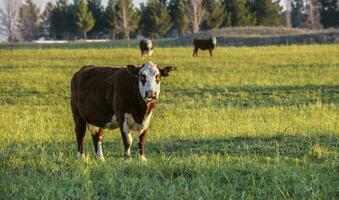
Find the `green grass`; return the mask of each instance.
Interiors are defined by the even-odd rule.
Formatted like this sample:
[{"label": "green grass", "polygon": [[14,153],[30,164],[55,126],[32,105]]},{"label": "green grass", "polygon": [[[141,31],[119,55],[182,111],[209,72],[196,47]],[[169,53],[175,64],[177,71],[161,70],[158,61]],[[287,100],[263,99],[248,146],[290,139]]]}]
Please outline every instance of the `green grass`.
[{"label": "green grass", "polygon": [[150,128],[146,146],[147,164],[140,163],[137,157],[137,146],[135,141],[132,150],[133,162],[124,163],[122,142],[118,130],[105,132],[103,149],[106,159],[104,163],[95,160],[92,142],[88,132],[85,141],[86,159],[76,160],[76,143],[69,102],[70,98],[69,82],[73,73],[85,64],[112,65],[140,64],[145,61],[141,60],[139,50],[130,48],[122,49],[0,49],[0,199],[104,199],[108,197],[115,199],[339,199],[339,125],[339,45],[311,45],[307,46],[294,46],[242,48],[216,48],[214,57],[210,58],[207,52],[199,52],[199,57],[192,58],[192,48],[157,48],[152,61],[163,66],[170,64],[177,68],[170,76],[162,81],[162,90]]}]

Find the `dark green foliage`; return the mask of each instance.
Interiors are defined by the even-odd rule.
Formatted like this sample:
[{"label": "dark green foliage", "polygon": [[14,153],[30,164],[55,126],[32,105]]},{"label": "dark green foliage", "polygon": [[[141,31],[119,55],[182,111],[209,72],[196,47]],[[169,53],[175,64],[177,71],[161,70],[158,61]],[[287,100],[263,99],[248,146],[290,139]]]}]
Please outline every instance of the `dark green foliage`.
[{"label": "dark green foliage", "polygon": [[339,12],[337,0],[319,0],[320,8],[320,20],[324,28],[334,27],[338,28],[339,26]]},{"label": "dark green foliage", "polygon": [[251,10],[254,14],[256,19],[256,25],[267,26],[279,26],[280,24],[280,10],[279,1],[275,2],[272,2],[272,0],[253,0],[250,4]]},{"label": "dark green foliage", "polygon": [[106,26],[106,32],[114,39],[115,39],[115,35],[117,32],[117,20],[116,11],[115,9],[117,0],[109,0],[108,3],[108,4],[105,10],[105,15],[104,15],[106,20],[105,24]]},{"label": "dark green foliage", "polygon": [[157,0],[153,0],[148,2],[147,6],[142,6],[141,11],[141,19],[140,24],[141,32],[146,36],[151,38],[164,36],[170,29],[172,25],[170,16],[169,12],[165,6],[161,1]]},{"label": "dark green foliage", "polygon": [[70,11],[69,7],[68,2],[67,0],[58,0],[55,7],[51,13],[50,23],[50,28],[51,34],[54,38],[59,39],[64,39],[71,30],[73,31],[74,23],[73,18],[74,17],[70,15],[69,11]]},{"label": "dark green foliage", "polygon": [[222,24],[226,15],[226,14],[219,0],[208,0],[204,1],[204,6],[206,10],[206,15],[205,19],[202,24],[202,29],[208,29],[219,28]]},{"label": "dark green foliage", "polygon": [[76,11],[76,19],[75,23],[78,31],[84,35],[84,39],[86,39],[86,33],[93,28],[95,21],[95,20],[92,15],[91,11],[89,11],[88,7],[85,1],[86,0],[80,0],[78,7]]},{"label": "dark green foliage", "polygon": [[88,34],[91,35],[99,35],[103,34],[107,19],[105,19],[105,11],[103,6],[102,5],[102,1],[100,0],[87,0],[89,10],[90,10],[95,20],[95,22],[94,27],[90,30]]},{"label": "dark green foliage", "polygon": [[189,18],[187,14],[187,8],[186,10],[185,0],[171,0],[169,4],[170,15],[172,20],[171,20],[173,24],[173,28],[177,30],[178,34],[182,37],[183,36],[188,32],[189,28]]},{"label": "dark green foliage", "polygon": [[292,27],[303,27],[305,24],[307,20],[307,16],[305,12],[304,0],[295,0],[291,2],[291,6],[292,22]]},{"label": "dark green foliage", "polygon": [[118,0],[116,5],[117,21],[117,27],[120,33],[122,33],[124,39],[129,39],[130,37],[130,33],[134,31],[138,28],[139,20],[139,15],[138,11],[134,8],[132,0]]},{"label": "dark green foliage", "polygon": [[255,19],[253,15],[250,11],[247,4],[246,0],[227,0],[223,2],[226,14],[225,16],[224,23],[225,26],[247,26],[254,25],[255,23]]},{"label": "dark green foliage", "polygon": [[54,7],[52,3],[50,2],[48,2],[40,18],[41,18],[40,33],[43,36],[48,39],[51,37],[51,15],[54,9]]},{"label": "dark green foliage", "polygon": [[30,41],[38,38],[40,36],[38,35],[39,29],[39,20],[40,10],[36,4],[31,0],[26,0],[25,4],[20,7],[19,10],[19,26],[20,34],[23,40]]}]

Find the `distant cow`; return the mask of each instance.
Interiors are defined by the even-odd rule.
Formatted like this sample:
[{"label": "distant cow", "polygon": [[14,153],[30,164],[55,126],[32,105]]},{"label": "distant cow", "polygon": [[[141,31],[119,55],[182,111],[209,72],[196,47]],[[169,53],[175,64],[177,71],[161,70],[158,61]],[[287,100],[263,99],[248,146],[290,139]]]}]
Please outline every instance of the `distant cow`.
[{"label": "distant cow", "polygon": [[198,50],[199,49],[203,50],[207,50],[208,48],[211,58],[212,56],[212,50],[216,47],[216,43],[217,43],[216,37],[212,37],[208,39],[194,39],[193,41],[194,47],[193,56],[197,56]]},{"label": "distant cow", "polygon": [[86,128],[91,132],[97,159],[104,160],[102,149],[103,135],[103,130],[107,128],[112,129],[120,128],[123,143],[125,150],[125,159],[129,160],[131,157],[130,150],[132,143],[132,137],[130,131],[137,131],[139,139],[139,151],[141,160],[146,161],[144,150],[144,146],[146,133],[150,123],[151,116],[160,92],[160,85],[161,77],[166,77],[174,69],[170,66],[161,69],[153,63],[149,62],[141,66],[129,65],[121,68],[107,67],[85,66],[74,74],[71,80],[71,105],[75,126],[75,130],[77,142],[77,157],[82,158],[84,153],[83,144]]},{"label": "distant cow", "polygon": [[146,58],[148,56],[152,56],[153,52],[153,47],[154,49],[153,45],[152,40],[148,39],[142,39],[139,44],[140,50],[141,50],[141,54],[142,58]]}]

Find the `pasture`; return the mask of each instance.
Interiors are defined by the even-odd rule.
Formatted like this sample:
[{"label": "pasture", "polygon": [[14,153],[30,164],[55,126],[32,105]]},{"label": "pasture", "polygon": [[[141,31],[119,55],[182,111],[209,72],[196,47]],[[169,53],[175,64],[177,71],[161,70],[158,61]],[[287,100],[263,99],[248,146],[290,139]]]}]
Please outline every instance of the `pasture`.
[{"label": "pasture", "polygon": [[90,64],[107,65],[141,64],[146,61],[141,59],[139,50],[135,48],[95,49],[0,49],[0,199],[104,199],[108,197],[112,199],[339,199],[339,45],[311,45],[304,46],[240,47],[217,47],[211,59],[207,52],[198,52],[199,57],[192,57],[192,48],[156,48],[152,61],[160,65],[172,64],[177,69],[169,77],[162,80],[162,91],[151,122],[146,145],[147,164],[140,163],[137,156],[137,144],[134,140],[132,151],[133,161],[127,164],[123,159],[123,147],[119,130],[105,131],[103,150],[107,162],[95,161],[92,139],[87,131],[85,141],[85,160],[76,160],[76,146],[73,122],[70,109],[70,78],[81,66]]}]

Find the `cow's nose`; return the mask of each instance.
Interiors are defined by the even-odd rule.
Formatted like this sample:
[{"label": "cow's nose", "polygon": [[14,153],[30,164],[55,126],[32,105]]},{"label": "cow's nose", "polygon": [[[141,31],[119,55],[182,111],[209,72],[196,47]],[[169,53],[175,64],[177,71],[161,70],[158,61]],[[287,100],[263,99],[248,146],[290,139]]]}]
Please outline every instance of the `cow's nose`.
[{"label": "cow's nose", "polygon": [[157,96],[157,91],[149,90],[147,92],[146,90],[145,97],[150,98],[156,98]]}]

